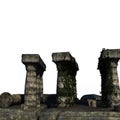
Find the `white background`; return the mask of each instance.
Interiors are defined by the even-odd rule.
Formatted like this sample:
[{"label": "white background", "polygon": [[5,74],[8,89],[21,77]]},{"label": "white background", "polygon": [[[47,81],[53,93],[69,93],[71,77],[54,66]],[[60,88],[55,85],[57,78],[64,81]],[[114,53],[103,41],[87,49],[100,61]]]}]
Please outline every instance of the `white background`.
[{"label": "white background", "polygon": [[64,52],[68,51],[75,57],[77,62],[79,66],[79,70],[76,77],[77,81],[77,86],[78,98],[85,94],[92,94],[90,93],[100,94],[101,88],[101,80],[99,70],[97,70],[98,62],[98,58],[102,49],[102,48],[111,49],[115,48],[120,48],[120,0],[38,0],[40,1],[32,0],[0,0],[0,93],[7,91],[11,93],[24,93],[24,88],[26,73],[25,66],[21,62],[21,54],[33,54],[31,53],[39,54],[45,63],[47,67],[45,72],[43,76],[44,80],[44,93],[56,93],[56,88],[57,72],[56,65],[52,61],[51,53],[56,52]]}]

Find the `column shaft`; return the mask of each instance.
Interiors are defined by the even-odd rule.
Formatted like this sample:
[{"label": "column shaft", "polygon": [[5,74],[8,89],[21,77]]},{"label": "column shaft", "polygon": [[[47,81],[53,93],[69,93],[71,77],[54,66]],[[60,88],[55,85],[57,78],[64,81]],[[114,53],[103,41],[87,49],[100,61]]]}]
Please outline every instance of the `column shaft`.
[{"label": "column shaft", "polygon": [[28,106],[31,107],[35,107],[36,105],[37,95],[36,97],[37,92],[36,89],[37,89],[37,85],[36,76],[37,76],[36,71],[36,67],[33,65],[27,65],[26,67],[27,73],[26,77],[25,92],[25,101],[24,105],[25,103],[25,108],[28,108]]}]

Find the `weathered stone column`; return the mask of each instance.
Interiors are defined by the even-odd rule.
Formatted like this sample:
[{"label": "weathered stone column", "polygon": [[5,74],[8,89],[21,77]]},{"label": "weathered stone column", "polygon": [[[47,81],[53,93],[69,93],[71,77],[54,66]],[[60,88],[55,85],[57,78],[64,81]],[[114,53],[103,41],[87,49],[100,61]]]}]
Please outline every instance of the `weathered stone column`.
[{"label": "weathered stone column", "polygon": [[44,72],[46,67],[44,63],[38,54],[23,54],[22,56],[22,60],[23,64],[25,64],[27,72],[26,77],[25,90],[25,94],[24,109],[26,109],[36,107],[40,107],[40,102],[41,94],[43,94],[42,87],[40,86],[44,86],[40,84],[41,82],[39,81],[42,81],[42,77],[43,73]]},{"label": "weathered stone column", "polygon": [[104,104],[110,107],[112,107],[116,105],[119,105],[120,103],[120,93],[119,82],[117,70],[118,61],[119,59],[117,54],[118,52],[114,50],[113,51],[111,50],[103,50],[99,59],[98,69],[100,70],[102,81],[101,86],[102,100]]},{"label": "weathered stone column", "polygon": [[53,53],[52,55],[52,59],[55,64],[56,62],[58,72],[57,83],[57,93],[58,97],[57,99],[59,108],[60,107],[68,107],[72,105],[75,101],[75,98],[77,98],[76,85],[76,80],[75,75],[76,77],[76,73],[78,70],[78,65],[75,60],[71,55],[69,52],[63,52],[59,53]]},{"label": "weathered stone column", "polygon": [[111,82],[109,83],[111,88],[108,89],[111,89],[111,95],[108,96],[108,99],[110,103],[109,103],[111,107],[116,106],[114,105],[119,105],[120,103],[120,95],[119,80],[117,71],[118,59],[110,59],[110,63],[109,70],[108,74],[109,72],[108,76],[108,80]]}]

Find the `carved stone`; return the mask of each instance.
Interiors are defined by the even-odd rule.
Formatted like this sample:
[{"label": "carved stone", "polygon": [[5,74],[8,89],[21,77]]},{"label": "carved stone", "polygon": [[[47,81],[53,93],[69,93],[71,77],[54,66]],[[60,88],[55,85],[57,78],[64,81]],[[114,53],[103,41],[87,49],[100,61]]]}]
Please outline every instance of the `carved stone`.
[{"label": "carved stone", "polygon": [[120,93],[119,82],[117,70],[118,61],[120,58],[120,49],[103,49],[101,53],[101,55],[99,59],[98,69],[100,70],[102,80],[101,85],[102,100],[105,105],[112,107],[116,105],[119,105],[120,103]]},{"label": "carved stone", "polygon": [[23,54],[22,57],[22,61],[24,65],[25,63],[26,71],[27,71],[26,76],[25,91],[25,98],[24,109],[26,109],[34,107],[40,107],[40,98],[42,97],[43,91],[43,81],[42,77],[44,70],[45,72],[46,66],[38,54]]},{"label": "carved stone", "polygon": [[60,53],[53,53],[52,55],[52,59],[54,63],[56,63],[57,68],[58,72],[57,83],[57,93],[58,97],[57,99],[59,108],[60,107],[68,107],[72,105],[77,97],[76,86],[76,80],[75,75],[76,77],[76,73],[78,70],[78,64],[76,62],[74,56],[73,58],[69,52],[62,52]]}]

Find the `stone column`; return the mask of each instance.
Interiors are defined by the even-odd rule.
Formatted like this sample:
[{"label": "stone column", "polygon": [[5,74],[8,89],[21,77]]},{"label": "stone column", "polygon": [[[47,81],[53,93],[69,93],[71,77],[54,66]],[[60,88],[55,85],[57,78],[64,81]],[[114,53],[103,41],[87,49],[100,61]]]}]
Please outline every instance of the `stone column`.
[{"label": "stone column", "polygon": [[40,88],[44,85],[41,85],[40,82],[42,79],[43,72],[44,72],[46,67],[44,63],[38,54],[23,54],[22,57],[22,61],[24,65],[25,63],[27,73],[26,74],[25,92],[25,98],[24,105],[24,109],[27,109],[36,107],[40,107],[40,98],[43,91],[42,92]]},{"label": "stone column", "polygon": [[108,75],[109,87],[108,87],[111,91],[110,90],[111,94],[107,96],[109,97],[108,98],[110,106],[112,107],[116,105],[119,105],[120,103],[120,94],[119,81],[117,69],[118,63],[118,59],[110,59],[110,65],[109,63],[110,67],[109,65]]},{"label": "stone column", "polygon": [[102,99],[104,104],[110,107],[112,107],[116,105],[119,105],[120,103],[120,95],[119,82],[118,75],[117,71],[118,59],[105,58],[106,59],[101,59],[99,62],[99,67],[101,75],[102,81],[102,85],[101,83],[102,89],[101,87],[102,91],[101,91],[102,93]]},{"label": "stone column", "polygon": [[69,52],[63,52],[59,53],[53,53],[52,55],[52,59],[55,64],[56,62],[58,72],[57,81],[57,92],[58,98],[57,96],[58,106],[61,107],[68,107],[72,105],[75,101],[75,98],[77,98],[76,85],[76,80],[75,75],[76,77],[76,73],[78,70],[78,65],[75,60],[71,55]]}]

